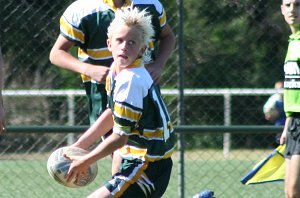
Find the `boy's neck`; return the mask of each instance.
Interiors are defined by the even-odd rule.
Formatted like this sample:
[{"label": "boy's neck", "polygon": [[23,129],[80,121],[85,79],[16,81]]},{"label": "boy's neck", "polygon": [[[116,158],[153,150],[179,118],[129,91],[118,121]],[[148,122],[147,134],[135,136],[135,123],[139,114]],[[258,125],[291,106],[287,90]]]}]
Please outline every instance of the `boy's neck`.
[{"label": "boy's neck", "polygon": [[294,34],[300,31],[300,29],[299,25],[290,25],[290,27],[292,34]]},{"label": "boy's neck", "polygon": [[122,67],[117,65],[116,63],[115,72],[117,74],[121,72],[121,71],[125,69],[136,68],[141,67],[142,65],[143,60],[141,59],[136,59],[134,62],[127,66],[122,66]]}]

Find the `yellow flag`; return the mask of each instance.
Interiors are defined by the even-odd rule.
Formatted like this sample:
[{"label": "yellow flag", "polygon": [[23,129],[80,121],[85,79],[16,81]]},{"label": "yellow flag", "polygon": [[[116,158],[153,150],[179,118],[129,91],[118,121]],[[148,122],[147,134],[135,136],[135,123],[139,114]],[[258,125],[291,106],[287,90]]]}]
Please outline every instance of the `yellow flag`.
[{"label": "yellow flag", "polygon": [[254,166],[254,168],[245,176],[241,179],[241,183],[246,185],[253,184],[259,184],[269,182],[282,181],[284,180],[285,170],[285,160],[283,155],[285,150],[285,145],[280,145],[269,154],[266,158],[262,160]]}]

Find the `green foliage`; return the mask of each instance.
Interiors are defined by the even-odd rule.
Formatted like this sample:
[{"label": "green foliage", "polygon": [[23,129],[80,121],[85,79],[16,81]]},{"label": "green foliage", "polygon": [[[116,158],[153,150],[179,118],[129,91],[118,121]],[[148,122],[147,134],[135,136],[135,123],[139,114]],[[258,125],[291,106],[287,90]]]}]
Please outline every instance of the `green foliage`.
[{"label": "green foliage", "polygon": [[6,70],[5,83],[5,87],[16,88],[54,88],[55,86],[56,71],[53,70],[48,58],[50,50],[59,32],[59,28],[58,19],[66,5],[59,2],[55,3],[47,1],[42,2],[32,1],[14,1],[4,5],[6,5],[4,9],[1,9],[0,16],[2,20],[0,22],[0,27],[5,27],[1,32],[3,40],[2,49],[7,66]]},{"label": "green foliage", "polygon": [[[269,87],[273,85],[273,79],[282,78],[282,68],[285,51],[287,40],[288,33],[285,25],[280,16],[280,4],[274,5],[274,1],[244,1],[240,2],[226,1],[192,1],[185,1],[185,17],[184,30],[185,38],[184,42],[185,58],[184,62],[185,72],[185,83],[186,87],[202,87],[206,88],[211,87],[227,87],[231,88],[238,87]],[[268,78],[264,78],[267,71],[270,76]],[[192,78],[191,74],[198,78]],[[278,25],[280,20],[281,26]]]},{"label": "green foliage", "polygon": [[[194,88],[205,87],[203,88],[227,87],[231,88],[238,87],[272,87],[274,79],[282,78],[282,66],[286,48],[289,31],[280,14],[280,3],[275,3],[271,0],[263,1],[248,0],[244,1],[232,1],[224,0],[218,1],[190,0],[184,2],[183,23],[184,37],[184,79],[185,87]],[[59,32],[59,19],[65,8],[73,1],[45,1],[39,2],[28,0],[20,2],[16,1],[6,5],[5,9],[1,10],[1,18],[0,27],[6,27],[2,30],[3,38],[3,50],[8,67],[5,82],[8,87],[22,88],[26,87],[47,88],[78,88],[78,78],[68,72],[53,69],[48,59],[49,52]],[[178,34],[179,27],[178,2],[162,0],[167,12],[168,20],[175,33]],[[166,67],[163,76],[163,87],[173,87],[177,85],[176,78],[175,66]],[[178,61],[177,56],[177,48],[167,65],[176,65]],[[265,79],[265,73],[268,73],[269,77]],[[62,82],[57,82],[58,78]]]}]

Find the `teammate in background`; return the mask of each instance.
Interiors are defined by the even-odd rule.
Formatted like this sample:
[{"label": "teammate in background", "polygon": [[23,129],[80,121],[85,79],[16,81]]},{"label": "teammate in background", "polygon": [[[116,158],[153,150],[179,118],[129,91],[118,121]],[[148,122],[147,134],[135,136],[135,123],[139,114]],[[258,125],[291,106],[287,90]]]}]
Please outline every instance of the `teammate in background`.
[{"label": "teammate in background", "polygon": [[136,8],[129,7],[122,10],[117,10],[115,18],[108,29],[108,48],[112,53],[114,61],[107,78],[106,89],[108,94],[109,106],[93,125],[81,136],[94,135],[93,131],[97,131],[103,135],[107,131],[113,127],[113,133],[109,136],[87,155],[83,156],[65,156],[73,161],[68,172],[67,180],[71,180],[75,177],[79,177],[86,170],[89,165],[119,149],[123,159],[120,171],[116,174],[103,186],[91,194],[88,198],[113,197],[162,197],[168,185],[172,167],[172,161],[171,156],[175,146],[175,136],[168,112],[155,83],[145,68],[143,61],[145,51],[149,40],[154,31],[151,25],[151,17],[146,10],[140,11]]},{"label": "teammate in background", "polygon": [[[111,53],[107,47],[107,29],[114,17],[114,13],[116,9],[131,5],[143,9],[147,8],[152,17],[151,22],[154,27],[155,33],[152,38],[146,53],[148,58],[145,61],[147,69],[155,82],[159,83],[161,73],[174,48],[175,42],[175,37],[170,27],[167,22],[166,14],[162,4],[157,0],[77,0],[68,7],[60,19],[60,33],[50,53],[50,61],[59,67],[81,74],[89,104],[89,116],[90,124],[93,124],[106,108],[107,104],[107,94],[105,90],[105,80],[109,70],[109,67],[113,61]],[[113,158],[112,174],[116,172],[121,159]],[[68,53],[73,46],[78,46],[78,59]],[[79,141],[76,146],[86,149]],[[87,142],[85,146],[91,146]]]},{"label": "teammate in background", "polygon": [[4,67],[4,63],[1,50],[1,44],[0,47],[0,135],[5,132],[5,116],[3,102],[2,94],[3,84],[4,77],[3,73]]},{"label": "teammate in background", "polygon": [[288,48],[284,66],[285,77],[284,84],[284,110],[286,114],[286,120],[283,132],[280,139],[280,143],[282,144],[286,143],[285,160],[285,194],[287,198],[291,198],[300,197],[300,70],[299,66],[300,56],[300,0],[282,0],[281,8],[281,12],[283,15],[286,22],[289,26],[292,34],[290,35]]},{"label": "teammate in background", "polygon": [[[152,24],[155,30],[155,33],[149,45],[147,67],[153,79],[158,82],[163,68],[173,50],[175,42],[175,37],[171,29],[166,20],[166,13],[161,3],[157,0],[77,0],[68,7],[60,19],[60,33],[50,53],[50,61],[59,67],[81,74],[83,82],[85,86],[87,96],[89,101],[90,119],[92,125],[106,107],[107,103],[105,88],[105,80],[110,66],[113,60],[110,52],[108,51],[106,42],[107,38],[107,28],[114,17],[114,11],[118,8],[131,5],[142,9],[147,8],[152,16]],[[78,56],[79,60],[68,53],[73,46],[78,46]],[[156,53],[155,48],[159,48]]]},{"label": "teammate in background", "polygon": [[275,84],[276,93],[269,97],[267,101],[264,105],[263,107],[263,111],[265,116],[265,119],[269,121],[274,123],[275,125],[280,126],[285,124],[285,120],[286,118],[283,106],[284,105],[283,100],[283,95],[281,92],[283,88],[283,82],[281,81],[277,81]]}]

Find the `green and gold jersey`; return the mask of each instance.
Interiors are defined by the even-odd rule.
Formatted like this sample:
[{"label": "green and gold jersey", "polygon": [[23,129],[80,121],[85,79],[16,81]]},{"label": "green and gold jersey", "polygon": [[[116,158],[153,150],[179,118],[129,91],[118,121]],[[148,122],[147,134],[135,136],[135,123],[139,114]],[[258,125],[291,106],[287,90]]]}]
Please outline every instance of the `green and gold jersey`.
[{"label": "green and gold jersey", "polygon": [[[97,65],[110,66],[112,62],[112,56],[107,47],[107,29],[114,17],[114,12],[116,9],[112,0],[77,0],[68,7],[60,19],[60,31],[63,36],[74,43],[78,46],[78,57],[81,61]],[[141,9],[146,9],[152,15],[152,24],[155,31],[155,35],[152,42],[149,45],[148,57],[151,57],[147,61],[151,62],[155,57],[155,46],[159,38],[161,30],[166,24],[166,14],[162,5],[158,0],[125,0],[124,6],[132,5]],[[86,76],[81,76],[84,82],[93,80]]]},{"label": "green and gold jersey", "polygon": [[126,159],[136,158],[152,162],[170,157],[174,150],[176,138],[172,124],[165,104],[151,77],[143,65],[141,65],[141,60],[137,60],[129,69],[123,70],[117,75],[114,72],[114,64],[111,68],[107,80],[106,87],[109,98],[109,106],[113,113],[114,122],[113,133],[130,136],[127,144],[119,150],[122,157]]},{"label": "green and gold jersey", "polygon": [[284,66],[285,79],[284,82],[284,109],[286,116],[290,117],[293,112],[297,112],[300,113],[300,70],[299,66],[300,60],[300,31],[296,33],[289,36],[289,44],[287,53]]}]

